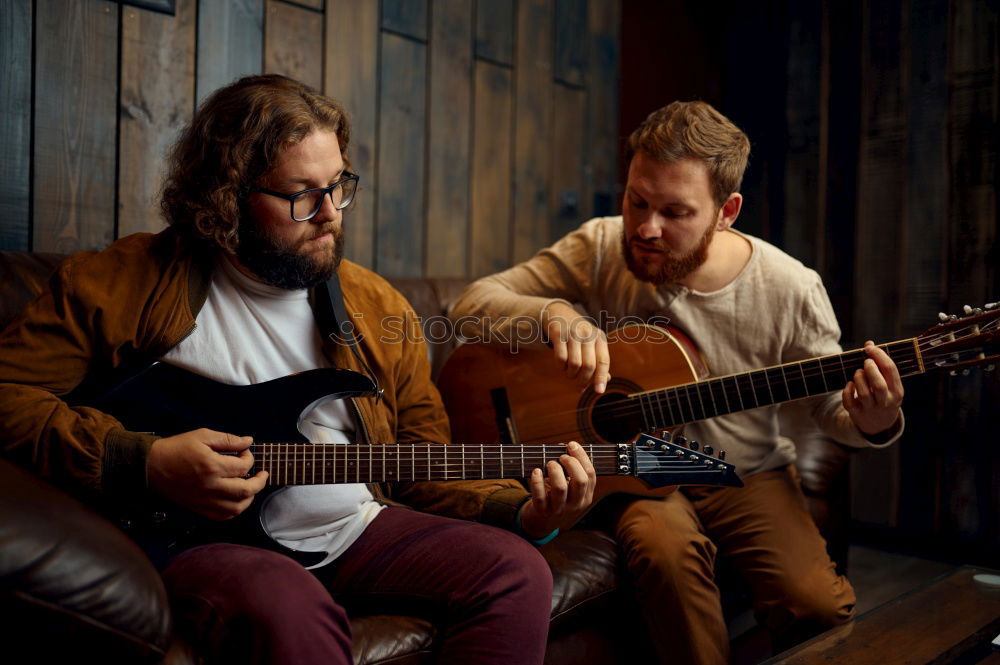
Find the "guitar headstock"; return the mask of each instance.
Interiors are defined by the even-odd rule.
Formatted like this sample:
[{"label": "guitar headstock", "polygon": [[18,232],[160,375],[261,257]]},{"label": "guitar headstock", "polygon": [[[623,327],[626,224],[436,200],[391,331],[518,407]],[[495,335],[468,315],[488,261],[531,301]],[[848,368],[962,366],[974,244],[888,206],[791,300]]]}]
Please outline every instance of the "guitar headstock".
[{"label": "guitar headstock", "polygon": [[701,450],[696,442],[687,440],[679,436],[672,437],[665,431],[662,439],[648,434],[640,434],[632,444],[620,444],[628,453],[631,466],[629,473],[654,488],[675,485],[715,485],[741,487],[743,483],[736,473],[733,465],[723,461],[724,453],[715,458],[712,448],[708,446]]},{"label": "guitar headstock", "polygon": [[986,303],[982,308],[964,307],[961,315],[939,314],[940,322],[922,333],[917,339],[925,367],[930,370],[936,368],[950,370],[952,375],[960,373],[967,374],[972,367],[984,366],[986,371],[992,371],[1000,359],[997,347],[1000,342],[1000,303]]}]

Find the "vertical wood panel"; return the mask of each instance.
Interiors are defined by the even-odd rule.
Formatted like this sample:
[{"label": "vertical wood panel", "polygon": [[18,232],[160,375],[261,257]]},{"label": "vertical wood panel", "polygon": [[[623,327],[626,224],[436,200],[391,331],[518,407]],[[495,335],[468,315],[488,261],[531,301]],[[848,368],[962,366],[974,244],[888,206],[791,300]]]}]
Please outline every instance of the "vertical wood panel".
[{"label": "vertical wood panel", "polygon": [[508,65],[513,64],[514,38],[514,7],[513,0],[476,0],[476,56],[497,63]]},{"label": "vertical wood panel", "polygon": [[37,4],[36,99],[45,101],[37,105],[35,115],[33,234],[35,250],[67,252],[107,246],[114,238],[116,113],[119,6],[115,3],[95,0],[40,0]]},{"label": "vertical wood panel", "polygon": [[[975,306],[987,300],[994,301],[1000,287],[996,192],[998,182],[997,165],[998,87],[997,4],[961,0],[951,3],[950,67],[951,99],[948,121],[949,206],[948,229],[948,311],[959,311],[963,304]],[[953,539],[990,538],[995,549],[1000,547],[997,519],[1000,509],[1000,480],[989,472],[1000,464],[994,433],[1000,425],[998,403],[1000,388],[996,372],[990,375],[978,372],[946,383],[944,418],[950,441],[941,481],[942,534]]]},{"label": "vertical wood panel", "polygon": [[157,200],[165,170],[167,151],[191,116],[194,103],[195,0],[178,0],[174,17],[131,7],[123,8],[122,34],[119,145],[119,237],[140,231],[156,231],[164,227]]},{"label": "vertical wood panel", "polygon": [[197,40],[197,72],[196,97],[198,105],[215,90],[243,76],[260,73],[262,69],[263,53],[264,0],[199,0]]},{"label": "vertical wood panel", "polygon": [[585,85],[587,66],[587,29],[588,19],[587,0],[556,0],[555,7],[556,16],[555,21],[555,79],[568,85],[581,87]]},{"label": "vertical wood panel", "polygon": [[514,263],[524,261],[550,242],[551,221],[552,143],[547,137],[552,137],[553,59],[553,10],[550,0],[519,0],[517,11],[517,34],[515,122],[515,148],[513,182],[514,192],[513,238],[512,259]]},{"label": "vertical wood panel", "polygon": [[382,28],[424,41],[427,37],[427,0],[382,0]]},{"label": "vertical wood panel", "polygon": [[788,140],[784,182],[786,223],[784,227],[784,250],[822,273],[821,259],[823,255],[823,219],[819,209],[820,175],[821,55],[822,9],[819,0],[790,3],[789,32],[788,83],[785,109],[788,129]]},{"label": "vertical wood panel", "polygon": [[616,181],[618,170],[617,166],[618,142],[617,124],[619,79],[618,75],[620,18],[620,3],[610,0],[589,0],[589,38],[587,116],[585,173],[589,175],[583,210],[584,217],[612,215],[620,211]]},{"label": "vertical wood panel", "polygon": [[379,117],[379,173],[376,242],[376,269],[385,276],[421,276],[423,269],[424,211],[425,199],[426,45],[389,33],[383,33],[380,90],[381,107]]},{"label": "vertical wood panel", "polygon": [[325,93],[344,105],[351,122],[351,140],[348,149],[348,158],[352,169],[360,175],[359,192],[345,220],[345,257],[369,268],[374,268],[375,214],[377,192],[376,150],[378,77],[379,25],[379,7],[377,2],[357,2],[353,0],[328,0],[326,14]]},{"label": "vertical wood panel", "polygon": [[867,5],[862,86],[862,128],[859,170],[856,287],[856,320],[863,323],[861,337],[876,339],[891,339],[898,333],[901,244],[904,206],[906,142],[906,80],[902,60],[903,46],[906,42],[901,0],[891,1]]},{"label": "vertical wood panel", "polygon": [[586,92],[557,83],[554,87],[554,106],[553,147],[552,203],[554,212],[552,228],[552,238],[559,238],[577,227],[583,220],[581,197],[584,190],[584,176],[583,171]]},{"label": "vertical wood panel", "polygon": [[997,10],[995,4],[961,0],[953,3],[953,33],[951,39],[951,69],[952,93],[949,123],[949,162],[951,177],[951,207],[949,221],[951,231],[949,263],[953,280],[949,290],[950,305],[975,304],[992,291],[995,283],[997,255],[995,246],[996,238],[997,80]]},{"label": "vertical wood panel", "polygon": [[319,90],[323,83],[323,16],[315,11],[294,6],[279,0],[268,0],[266,10],[265,40],[264,47],[264,72],[282,74],[298,80]]},{"label": "vertical wood panel", "polygon": [[[909,336],[928,327],[936,321],[936,312],[946,309],[945,296],[947,285],[944,246],[946,248],[948,176],[946,169],[948,85],[947,74],[948,6],[935,0],[909,0],[909,41],[904,52],[909,64],[906,106],[908,134],[905,199],[909,203],[905,211],[903,268],[902,333]],[[935,513],[936,493],[926,490],[939,484],[938,473],[946,446],[934,442],[948,436],[942,417],[942,377],[935,376],[907,383],[905,402],[908,431],[919,435],[909,435],[900,449],[902,470],[899,524],[903,529],[930,534],[936,530],[934,522],[926,517]]]},{"label": "vertical wood panel", "polygon": [[31,104],[32,0],[12,0],[0,4],[0,62],[4,63],[4,74],[0,81],[0,97],[3,101],[0,111],[0,154],[4,155],[0,163],[0,250],[25,250],[29,247]]},{"label": "vertical wood panel", "polygon": [[476,277],[496,272],[508,266],[510,259],[509,251],[511,210],[511,151],[513,94],[511,72],[506,68],[479,60],[475,66],[475,109],[473,151],[472,211],[470,276]]},{"label": "vertical wood panel", "polygon": [[431,277],[464,277],[466,273],[470,202],[470,136],[472,120],[472,5],[466,0],[435,0],[431,13],[430,66],[428,156],[427,244],[425,275]]},{"label": "vertical wood panel", "polygon": [[[906,83],[901,51],[906,41],[901,0],[866,5],[862,73],[862,128],[859,169],[855,316],[862,339],[886,340],[897,339],[901,280],[900,263],[904,201],[906,142],[905,111]],[[899,472],[899,446],[886,449],[867,453],[864,460],[853,467],[856,484],[867,489],[853,496],[853,515],[864,522],[896,525]],[[868,498],[873,492],[879,492],[873,501]]]},{"label": "vertical wood panel", "polygon": [[945,286],[945,257],[940,249],[945,246],[946,234],[948,177],[946,167],[948,89],[947,72],[948,6],[936,0],[911,0],[909,13],[910,23],[908,47],[905,52],[909,60],[906,121],[909,138],[906,155],[906,190],[905,253],[906,259],[904,288],[907,298],[902,304],[904,335],[916,332],[932,324],[932,317],[944,306]]},{"label": "vertical wood panel", "polygon": [[823,78],[821,113],[821,213],[825,222],[823,277],[843,333],[843,344],[854,345],[857,340],[853,315],[855,271],[855,230],[857,226],[857,193],[859,185],[857,174],[860,126],[860,53],[862,49],[862,20],[860,7],[856,5],[823,2],[822,6],[824,51],[822,64]]}]

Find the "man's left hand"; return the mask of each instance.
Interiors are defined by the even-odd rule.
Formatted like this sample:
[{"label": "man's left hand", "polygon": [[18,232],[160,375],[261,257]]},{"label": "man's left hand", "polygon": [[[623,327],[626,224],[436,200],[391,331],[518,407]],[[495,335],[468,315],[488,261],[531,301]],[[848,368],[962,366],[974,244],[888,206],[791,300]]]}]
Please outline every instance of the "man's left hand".
[{"label": "man's left hand", "polygon": [[863,347],[869,357],[864,362],[863,368],[856,371],[852,380],[848,382],[842,393],[843,405],[860,431],[869,436],[881,433],[893,426],[899,417],[899,410],[903,399],[904,391],[899,373],[895,364],[885,351],[875,346],[874,342],[868,340]]},{"label": "man's left hand", "polygon": [[591,505],[596,484],[596,473],[593,465],[582,446],[575,442],[571,442],[566,447],[567,453],[561,456],[559,461],[551,460],[546,465],[547,479],[538,467],[532,471],[529,481],[531,497],[520,509],[521,530],[532,539],[542,539],[557,528],[562,529],[571,527],[585,514]]}]

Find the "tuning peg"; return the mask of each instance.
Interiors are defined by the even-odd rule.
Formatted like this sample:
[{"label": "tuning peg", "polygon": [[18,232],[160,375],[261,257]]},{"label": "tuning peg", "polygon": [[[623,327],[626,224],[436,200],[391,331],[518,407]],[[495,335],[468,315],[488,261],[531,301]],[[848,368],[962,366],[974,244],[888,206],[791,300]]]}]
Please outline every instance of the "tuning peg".
[{"label": "tuning peg", "polygon": [[680,446],[684,446],[687,445],[687,439],[681,435],[676,435],[673,442],[674,443]]},{"label": "tuning peg", "polygon": [[972,314],[973,312],[973,308],[968,305],[964,305],[963,308],[963,312],[967,315]]},{"label": "tuning peg", "polygon": [[987,310],[991,310],[997,307],[999,303],[995,302],[991,302],[993,303],[987,303],[984,305],[984,309]]},{"label": "tuning peg", "polygon": [[991,363],[987,365],[984,369],[985,372],[990,372],[994,370],[995,369],[995,365]]},{"label": "tuning peg", "polygon": [[726,453],[724,450],[719,452],[718,459],[722,461],[724,461],[726,457]]},{"label": "tuning peg", "polygon": [[939,321],[943,323],[948,321],[949,317],[949,315],[943,312],[938,312]]},{"label": "tuning peg", "polygon": [[688,444],[689,449],[693,451],[697,451],[699,449],[699,445],[697,441],[693,440],[691,440]]},{"label": "tuning peg", "polygon": [[665,429],[661,431],[659,438],[669,442],[671,440],[671,436],[672,434],[670,430]]},{"label": "tuning peg", "polygon": [[711,456],[714,454],[714,450],[712,446],[706,445],[704,448],[704,453],[709,456]]}]

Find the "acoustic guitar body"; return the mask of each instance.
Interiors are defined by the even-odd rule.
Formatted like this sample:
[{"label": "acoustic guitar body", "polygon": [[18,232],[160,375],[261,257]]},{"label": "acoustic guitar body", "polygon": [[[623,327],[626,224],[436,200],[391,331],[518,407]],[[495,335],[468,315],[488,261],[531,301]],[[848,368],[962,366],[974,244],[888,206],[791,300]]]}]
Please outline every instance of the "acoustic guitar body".
[{"label": "acoustic guitar body", "polygon": [[[577,379],[568,378],[550,349],[519,349],[515,354],[505,348],[482,344],[469,344],[458,347],[447,359],[437,383],[450,419],[453,441],[498,441],[528,445],[576,441],[583,444],[628,442],[647,429],[641,418],[616,411],[615,404],[632,394],[669,385],[685,384],[707,376],[707,369],[691,340],[675,329],[643,325],[630,325],[611,332],[608,336],[612,376],[605,393],[600,395]],[[662,496],[672,491],[673,486],[651,490],[632,477],[599,477],[594,502],[615,492],[643,496]]]}]

